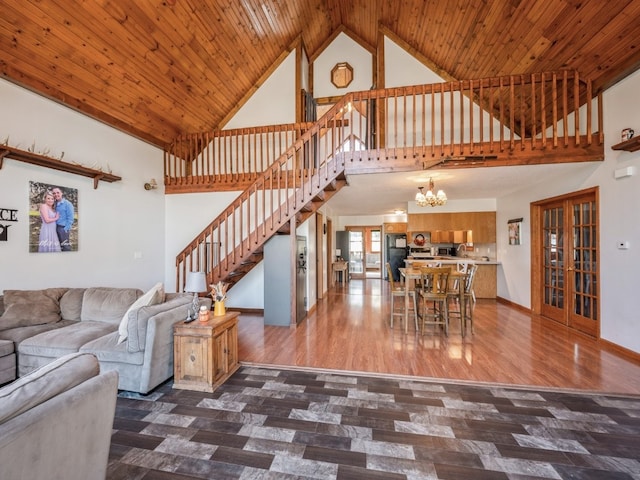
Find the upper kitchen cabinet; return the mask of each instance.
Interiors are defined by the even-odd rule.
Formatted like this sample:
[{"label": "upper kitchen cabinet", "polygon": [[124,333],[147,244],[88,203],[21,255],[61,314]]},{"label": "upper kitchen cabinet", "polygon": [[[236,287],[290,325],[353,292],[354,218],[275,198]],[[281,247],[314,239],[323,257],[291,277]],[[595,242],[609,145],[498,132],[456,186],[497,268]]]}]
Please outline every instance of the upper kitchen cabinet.
[{"label": "upper kitchen cabinet", "polygon": [[[457,212],[455,213],[438,213],[408,214],[408,231],[428,231],[432,232],[432,243],[462,243],[468,242],[479,243],[496,243],[496,216],[495,212]],[[456,242],[453,236],[456,231],[472,231],[472,240],[466,239],[459,237],[461,241]],[[438,241],[434,240],[434,233],[438,231],[443,232],[442,240]],[[444,232],[452,232],[452,238],[449,240],[443,240],[450,237],[448,233],[444,237]]]},{"label": "upper kitchen cabinet", "polygon": [[407,223],[384,223],[384,233],[402,233],[406,234],[407,232]]},{"label": "upper kitchen cabinet", "polygon": [[435,244],[440,243],[454,243],[454,232],[449,230],[436,230],[431,232],[431,243]]},{"label": "upper kitchen cabinet", "polygon": [[473,230],[437,230],[431,232],[431,243],[435,244],[440,243],[473,243]]}]

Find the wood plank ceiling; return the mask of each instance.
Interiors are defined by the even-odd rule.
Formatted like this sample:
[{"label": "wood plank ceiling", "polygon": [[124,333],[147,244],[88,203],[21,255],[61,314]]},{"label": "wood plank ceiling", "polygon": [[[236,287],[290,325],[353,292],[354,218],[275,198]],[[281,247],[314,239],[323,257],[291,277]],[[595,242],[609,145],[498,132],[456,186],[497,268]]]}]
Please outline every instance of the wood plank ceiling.
[{"label": "wood plank ceiling", "polygon": [[578,70],[582,78],[592,78],[595,90],[607,88],[640,67],[640,0],[393,0],[113,0],[91,1],[69,0],[0,0],[0,70],[4,78],[40,93],[162,148],[179,134],[217,129],[251,89],[300,38],[310,58],[316,57],[332,35],[342,27],[360,41],[375,49],[381,27],[389,30],[451,79],[469,79],[570,68]]}]

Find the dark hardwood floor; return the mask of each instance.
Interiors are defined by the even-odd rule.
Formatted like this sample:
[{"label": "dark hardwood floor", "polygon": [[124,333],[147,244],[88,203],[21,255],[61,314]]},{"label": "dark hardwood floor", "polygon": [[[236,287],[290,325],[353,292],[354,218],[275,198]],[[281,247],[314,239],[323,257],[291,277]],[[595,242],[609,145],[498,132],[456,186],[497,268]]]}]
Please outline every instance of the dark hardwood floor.
[{"label": "dark hardwood floor", "polygon": [[388,282],[379,279],[353,280],[332,287],[326,296],[297,328],[264,326],[262,316],[241,314],[239,326],[239,356],[242,363],[310,367],[361,372],[369,372],[522,385],[566,388],[615,393],[640,394],[640,363],[614,352],[601,343],[543,318],[531,315],[492,300],[479,300],[474,307],[475,333],[461,338],[459,326],[453,323],[448,337],[433,328],[423,335],[415,332],[412,323],[406,335],[397,319],[392,329],[389,324],[389,302]]},{"label": "dark hardwood floor", "polygon": [[[460,338],[459,327],[453,326],[449,336],[431,331],[424,336],[411,329],[406,335],[398,322],[390,329],[387,282],[378,280],[356,280],[333,289],[298,327],[264,327],[262,316],[241,315],[239,335],[240,360],[246,363],[213,393],[174,389],[170,380],[148,395],[119,393],[107,473],[108,480],[293,479],[311,478],[340,480],[411,479],[473,480],[482,479],[635,479],[640,468],[640,365],[603,349],[598,342],[494,301],[479,301],[475,307],[475,334]],[[475,383],[479,381],[530,385],[525,388]],[[329,371],[325,369],[376,372],[384,375]],[[575,388],[599,392],[575,392]],[[280,365],[267,368],[255,364]],[[430,380],[413,376],[443,378]],[[470,380],[474,383],[443,380]]]}]

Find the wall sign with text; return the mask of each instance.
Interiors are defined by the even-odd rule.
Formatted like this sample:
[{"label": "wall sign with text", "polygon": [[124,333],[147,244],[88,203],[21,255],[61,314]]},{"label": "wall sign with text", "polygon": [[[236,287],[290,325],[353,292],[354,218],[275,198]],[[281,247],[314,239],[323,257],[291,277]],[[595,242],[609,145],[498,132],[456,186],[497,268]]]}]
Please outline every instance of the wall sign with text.
[{"label": "wall sign with text", "polygon": [[11,225],[4,223],[7,222],[18,222],[17,214],[18,210],[16,209],[0,208],[0,241],[8,241],[8,230]]}]

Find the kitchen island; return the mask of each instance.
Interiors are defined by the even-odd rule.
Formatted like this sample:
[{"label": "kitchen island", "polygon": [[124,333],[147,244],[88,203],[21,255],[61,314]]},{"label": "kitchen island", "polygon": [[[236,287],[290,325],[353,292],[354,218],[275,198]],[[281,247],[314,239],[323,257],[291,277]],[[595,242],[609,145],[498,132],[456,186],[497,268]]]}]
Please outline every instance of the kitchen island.
[{"label": "kitchen island", "polygon": [[413,266],[414,262],[425,263],[437,262],[442,265],[477,264],[478,268],[474,282],[474,290],[476,298],[480,298],[495,299],[497,295],[497,267],[501,263],[493,259],[483,260],[482,258],[468,257],[436,256],[431,256],[421,255],[414,258],[408,258],[404,260],[407,267]]}]

